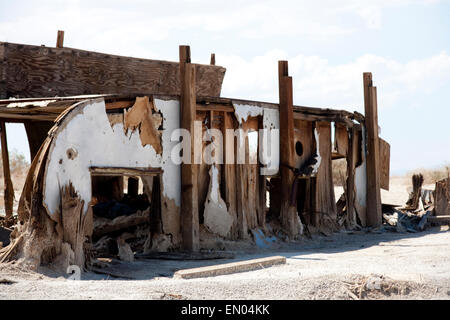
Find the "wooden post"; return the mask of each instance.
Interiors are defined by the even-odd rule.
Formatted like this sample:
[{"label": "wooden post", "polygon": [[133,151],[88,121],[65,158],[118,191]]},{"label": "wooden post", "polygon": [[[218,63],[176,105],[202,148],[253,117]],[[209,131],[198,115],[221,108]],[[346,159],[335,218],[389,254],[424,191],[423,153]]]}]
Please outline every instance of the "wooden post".
[{"label": "wooden post", "polygon": [[237,201],[236,194],[237,183],[236,178],[236,169],[234,153],[235,151],[235,141],[233,133],[227,134],[227,129],[235,130],[234,129],[232,114],[227,112],[223,112],[223,126],[222,130],[223,136],[223,158],[224,162],[223,169],[223,173],[225,189],[225,202],[226,202],[229,214],[234,218],[231,230],[231,237],[233,240],[237,240],[239,235],[238,226],[238,218],[236,206],[237,206],[236,201]]},{"label": "wooden post", "polygon": [[355,126],[348,130],[350,131],[349,139],[349,143],[347,157],[347,176],[346,187],[347,215],[347,219],[348,227],[353,228],[356,224],[356,213],[354,204],[355,198],[355,170],[357,158],[358,148],[357,130]]},{"label": "wooden post", "polygon": [[64,36],[64,31],[58,30],[57,37],[56,48],[63,48]]},{"label": "wooden post", "polygon": [[296,204],[291,204],[290,195],[293,183],[295,179],[293,169],[295,165],[294,150],[294,129],[293,108],[292,77],[288,76],[288,61],[278,61],[279,81],[279,97],[280,131],[280,164],[281,186],[281,205],[280,218],[282,226],[290,237],[295,237],[298,233],[298,219],[297,215]]},{"label": "wooden post", "polygon": [[5,122],[0,122],[1,138],[1,146],[3,166],[4,182],[4,202],[5,206],[6,220],[10,220],[12,218],[13,212],[14,191],[11,176],[10,170],[8,149],[7,142],[6,129]]},{"label": "wooden post", "polygon": [[215,54],[213,53],[211,53],[210,64],[211,65],[215,65]]},{"label": "wooden post", "polygon": [[180,46],[179,50],[180,64],[179,62],[181,82],[181,95],[180,99],[181,105],[181,128],[188,130],[191,135],[191,150],[183,150],[191,153],[191,159],[190,163],[181,163],[181,228],[183,243],[183,248],[188,251],[199,251],[199,226],[198,203],[198,190],[197,179],[198,165],[194,164],[194,147],[195,143],[194,134],[194,122],[196,118],[196,106],[195,67],[191,62],[189,46]]},{"label": "wooden post", "polygon": [[377,112],[377,94],[376,87],[373,86],[371,73],[363,73],[364,91],[365,119],[365,125],[367,141],[367,153],[366,157],[367,171],[367,191],[366,195],[367,203],[366,216],[367,226],[374,227],[380,226],[382,222],[381,200],[380,187],[380,176],[379,153],[378,121]]}]

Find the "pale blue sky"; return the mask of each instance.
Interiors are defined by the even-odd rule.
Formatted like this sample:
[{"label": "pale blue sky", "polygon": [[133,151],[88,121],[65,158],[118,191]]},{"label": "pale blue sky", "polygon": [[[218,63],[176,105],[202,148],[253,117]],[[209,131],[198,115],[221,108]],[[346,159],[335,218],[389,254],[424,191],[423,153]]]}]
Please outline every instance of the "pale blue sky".
[{"label": "pale blue sky", "polygon": [[[178,44],[190,44],[193,62],[208,63],[210,52],[216,52],[216,63],[227,68],[222,96],[277,102],[277,60],[288,59],[294,86],[294,100],[295,104],[363,111],[362,85],[362,72],[371,71],[378,90],[379,118],[381,134],[391,145],[391,173],[400,174],[418,167],[435,167],[450,161],[450,104],[447,99],[450,91],[450,1],[426,0],[385,0],[263,1],[206,1],[200,0],[178,1],[44,1],[0,1],[0,41],[55,46],[57,29],[65,30],[65,46],[103,52],[146,58],[178,60]],[[23,129],[16,125],[8,125],[10,146],[28,155],[28,147]]]}]

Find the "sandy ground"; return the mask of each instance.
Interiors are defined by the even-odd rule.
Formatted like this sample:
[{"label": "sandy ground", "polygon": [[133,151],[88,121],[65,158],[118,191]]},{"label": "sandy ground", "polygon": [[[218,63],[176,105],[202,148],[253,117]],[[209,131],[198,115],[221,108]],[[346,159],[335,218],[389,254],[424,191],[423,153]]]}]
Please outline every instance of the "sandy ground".
[{"label": "sandy ground", "polygon": [[[78,281],[68,280],[69,275],[57,273],[43,266],[36,272],[22,269],[10,264],[0,264],[0,299],[450,299],[450,231],[444,226],[417,233],[340,232],[328,237],[320,236],[289,243],[278,243],[271,249],[258,249],[247,243],[239,247],[244,249],[235,252],[235,261],[278,255],[286,256],[287,264],[259,270],[215,277],[186,280],[173,278],[174,272],[181,269],[231,262],[231,260],[193,261],[140,260],[130,263],[116,261],[107,270],[131,279],[115,278],[90,272],[82,274],[82,279]],[[409,180],[393,177],[389,192],[382,191],[383,202],[403,205],[408,197]],[[337,197],[341,190],[336,188]]]},{"label": "sandy ground", "polygon": [[[0,299],[357,299],[450,299],[450,233],[447,227],[441,227],[417,234],[342,232],[329,237],[319,237],[294,243],[285,243],[278,248],[256,253],[238,253],[235,260],[240,260],[280,254],[288,259],[286,264],[258,270],[214,277],[186,280],[173,278],[173,273],[180,269],[229,262],[222,260],[205,262],[192,261],[138,260],[132,263],[119,262],[108,270],[132,277],[137,280],[112,279],[107,276],[91,273],[83,273],[80,281],[67,280],[68,275],[58,275],[45,268],[41,268],[39,273],[22,270],[11,265],[0,265]],[[378,283],[378,289],[370,286],[371,282]]]}]

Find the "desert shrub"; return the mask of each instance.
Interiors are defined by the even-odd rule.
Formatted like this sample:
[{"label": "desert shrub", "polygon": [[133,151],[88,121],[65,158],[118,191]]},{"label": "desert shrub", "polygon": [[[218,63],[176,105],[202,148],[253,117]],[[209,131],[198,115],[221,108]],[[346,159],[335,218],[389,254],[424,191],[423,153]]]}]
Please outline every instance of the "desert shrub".
[{"label": "desert shrub", "polygon": [[424,184],[433,184],[437,181],[441,180],[445,178],[450,177],[450,162],[445,163],[445,164],[438,167],[425,169],[426,168],[421,168],[413,170],[407,173],[408,180],[409,179],[411,179],[413,174],[417,174],[420,173],[423,175],[424,179]]},{"label": "desert shrub", "polygon": [[[30,164],[26,159],[24,155],[14,149],[9,152],[11,177],[13,184],[15,190],[22,190],[25,179],[29,169]],[[0,158],[0,187],[2,191],[4,186],[3,173],[3,164],[1,156]]]},{"label": "desert shrub", "polygon": [[341,176],[343,176],[345,180],[346,178],[347,166],[347,162],[345,158],[341,158],[343,159],[337,159],[332,161],[332,172],[333,182],[335,186],[342,186],[342,183]]}]

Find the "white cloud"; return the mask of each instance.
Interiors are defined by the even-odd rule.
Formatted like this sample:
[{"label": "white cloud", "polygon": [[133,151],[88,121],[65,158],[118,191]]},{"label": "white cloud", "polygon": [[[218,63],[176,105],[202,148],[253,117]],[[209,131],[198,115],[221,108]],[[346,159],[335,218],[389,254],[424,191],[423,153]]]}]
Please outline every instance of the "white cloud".
[{"label": "white cloud", "polygon": [[263,38],[286,35],[295,36],[302,35],[319,37],[323,40],[355,32],[365,28],[379,28],[382,22],[382,13],[386,8],[418,4],[429,5],[438,2],[437,0],[343,0],[339,1],[329,0],[318,1],[302,0],[288,0],[281,2],[277,0],[260,0],[242,1],[232,0],[225,2],[200,0],[178,1],[145,1],[137,0],[124,2],[118,1],[47,1],[43,0],[29,6],[30,10],[16,14],[12,17],[4,18],[0,22],[0,39],[4,41],[29,42],[44,41],[53,45],[55,32],[57,28],[70,32],[70,36],[74,43],[105,48],[108,51],[115,46],[116,51],[131,44],[136,48],[140,43],[166,40],[170,35],[189,30],[199,30],[210,33],[233,32],[238,38]]},{"label": "white cloud", "polygon": [[372,72],[375,85],[378,89],[378,98],[379,108],[395,107],[399,101],[405,102],[410,97],[418,97],[435,93],[440,89],[450,86],[450,57],[445,51],[422,60],[413,60],[403,63],[379,56],[367,54],[345,64],[331,65],[327,59],[316,56],[299,55],[291,57],[281,50],[272,50],[261,56],[246,60],[234,55],[217,55],[217,63],[228,67],[223,86],[222,95],[226,96],[278,102],[277,61],[287,59],[289,63],[289,73],[293,78],[295,104],[323,107],[332,107],[342,109],[363,111],[363,98],[362,77],[363,72]]}]

